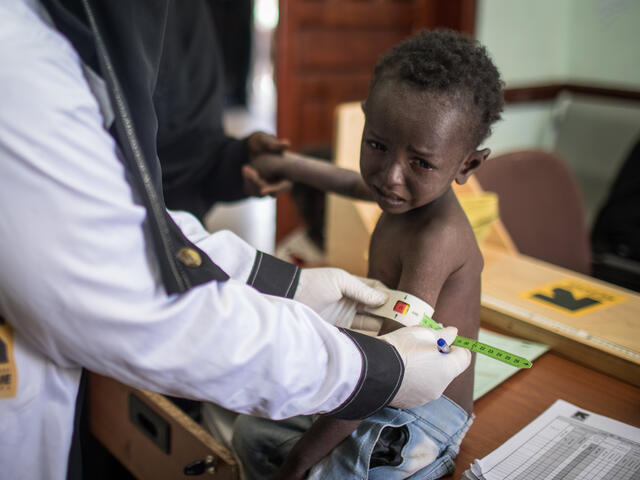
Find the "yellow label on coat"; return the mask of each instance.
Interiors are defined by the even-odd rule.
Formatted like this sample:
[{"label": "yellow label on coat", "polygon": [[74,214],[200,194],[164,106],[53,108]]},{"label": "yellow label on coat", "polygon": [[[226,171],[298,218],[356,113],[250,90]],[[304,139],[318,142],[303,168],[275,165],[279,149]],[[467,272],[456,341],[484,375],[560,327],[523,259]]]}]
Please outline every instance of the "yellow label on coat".
[{"label": "yellow label on coat", "polygon": [[0,317],[0,398],[8,398],[16,396],[17,386],[17,376],[16,367],[14,359],[14,345],[13,328]]}]

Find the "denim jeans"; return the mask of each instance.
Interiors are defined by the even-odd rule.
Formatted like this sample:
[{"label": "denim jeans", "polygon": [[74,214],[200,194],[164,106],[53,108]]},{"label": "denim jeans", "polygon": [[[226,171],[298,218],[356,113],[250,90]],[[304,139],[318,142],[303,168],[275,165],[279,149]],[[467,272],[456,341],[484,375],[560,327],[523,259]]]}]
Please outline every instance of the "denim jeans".
[{"label": "denim jeans", "polygon": [[[442,397],[417,408],[407,410],[387,408],[364,420],[356,430],[310,470],[308,479],[351,479],[390,480],[402,479],[421,480],[436,479],[454,472],[454,460],[458,453],[461,441],[473,420],[462,408],[446,397]],[[242,463],[247,480],[269,478],[278,469],[293,446],[313,421],[314,417],[296,417],[281,421],[275,421],[242,415],[238,417],[234,426],[233,446]]]}]

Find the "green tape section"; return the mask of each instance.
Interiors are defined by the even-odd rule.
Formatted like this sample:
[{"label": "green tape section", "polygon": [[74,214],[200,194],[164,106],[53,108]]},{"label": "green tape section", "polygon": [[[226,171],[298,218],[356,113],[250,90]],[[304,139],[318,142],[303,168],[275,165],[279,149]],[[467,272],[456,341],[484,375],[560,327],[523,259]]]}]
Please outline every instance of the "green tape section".
[{"label": "green tape section", "polygon": [[433,329],[436,330],[442,329],[442,326],[431,318],[428,315],[424,314],[422,319],[421,324]]},{"label": "green tape section", "polygon": [[[453,343],[454,346],[458,346],[487,356],[494,359],[519,368],[529,368],[532,366],[532,362],[524,358],[475,340],[460,336],[457,336]],[[442,328],[440,324],[435,321],[425,314],[422,319],[421,324],[433,329],[438,330]]]}]

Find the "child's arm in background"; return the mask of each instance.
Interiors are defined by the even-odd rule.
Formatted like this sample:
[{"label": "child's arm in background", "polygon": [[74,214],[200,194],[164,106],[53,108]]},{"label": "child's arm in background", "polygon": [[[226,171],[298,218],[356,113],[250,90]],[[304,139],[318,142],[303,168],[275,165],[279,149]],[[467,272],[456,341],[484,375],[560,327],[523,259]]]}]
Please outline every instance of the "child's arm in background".
[{"label": "child's arm in background", "polygon": [[259,155],[247,165],[256,171],[264,179],[270,182],[284,179],[304,184],[321,190],[335,193],[357,199],[368,200],[373,200],[370,192],[359,173],[354,171],[338,167],[329,162],[285,151],[282,155],[270,154]]}]

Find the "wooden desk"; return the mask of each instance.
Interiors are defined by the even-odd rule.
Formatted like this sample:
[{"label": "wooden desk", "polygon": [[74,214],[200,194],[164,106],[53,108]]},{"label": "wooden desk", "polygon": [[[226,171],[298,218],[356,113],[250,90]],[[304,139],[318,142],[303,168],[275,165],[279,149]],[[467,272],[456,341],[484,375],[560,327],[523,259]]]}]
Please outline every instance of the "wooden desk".
[{"label": "wooden desk", "polygon": [[640,388],[595,371],[564,358],[550,351],[535,361],[533,368],[518,373],[476,401],[474,406],[475,420],[462,443],[460,452],[456,460],[456,472],[446,479],[458,480],[476,458],[482,458],[497,448],[533,420],[559,398],[591,411],[626,423],[640,428]]},{"label": "wooden desk", "polygon": [[[581,364],[640,387],[640,294],[522,255],[509,255],[492,249],[484,248],[485,267],[482,276],[482,299],[481,324],[505,331],[509,335],[548,344],[553,351],[557,351]],[[597,298],[593,307],[573,312],[563,308],[557,308],[552,303],[536,301],[532,293],[540,293],[551,285],[572,289],[567,284],[577,286],[576,298],[583,300],[585,296]]]}]

